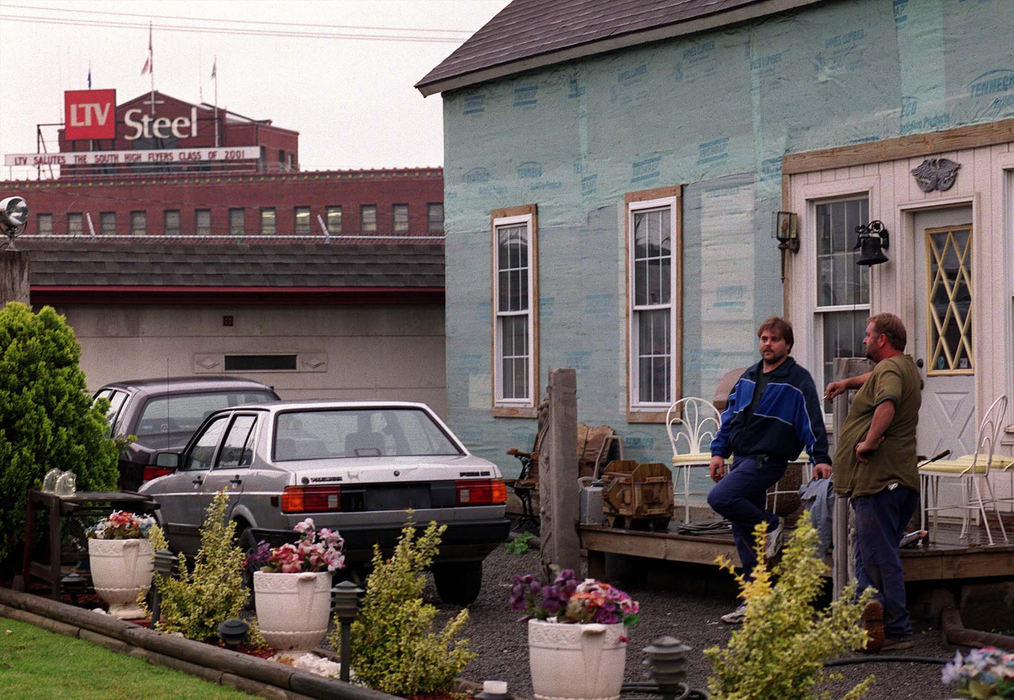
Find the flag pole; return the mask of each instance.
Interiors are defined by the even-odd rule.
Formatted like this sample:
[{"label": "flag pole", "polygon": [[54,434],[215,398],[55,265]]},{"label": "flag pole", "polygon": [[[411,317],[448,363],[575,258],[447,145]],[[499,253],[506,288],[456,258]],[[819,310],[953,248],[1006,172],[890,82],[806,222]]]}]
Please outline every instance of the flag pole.
[{"label": "flag pole", "polygon": [[219,140],[219,125],[217,104],[218,100],[218,95],[217,88],[218,84],[217,77],[217,55],[215,55],[213,65],[212,77],[214,81],[214,113],[215,135],[215,146],[217,149],[220,145]]},{"label": "flag pole", "polygon": [[154,81],[153,58],[152,31],[152,24],[150,21],[149,26],[149,67],[151,98],[151,115],[154,116],[155,112],[155,96]]}]

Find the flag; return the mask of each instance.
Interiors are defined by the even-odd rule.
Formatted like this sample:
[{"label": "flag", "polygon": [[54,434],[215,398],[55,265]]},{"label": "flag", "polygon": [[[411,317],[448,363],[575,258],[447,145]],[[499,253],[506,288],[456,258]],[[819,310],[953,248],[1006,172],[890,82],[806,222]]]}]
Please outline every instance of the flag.
[{"label": "flag", "polygon": [[217,75],[217,56],[213,62],[213,66],[211,74],[211,79],[216,79]]},{"label": "flag", "polygon": [[90,66],[90,62],[89,65],[87,77],[87,84],[89,89],[91,89],[92,85],[91,64]]},{"label": "flag", "polygon": [[148,55],[141,71],[141,75],[152,73],[153,69],[153,61],[152,38],[152,28],[150,22],[149,27],[149,40]]}]

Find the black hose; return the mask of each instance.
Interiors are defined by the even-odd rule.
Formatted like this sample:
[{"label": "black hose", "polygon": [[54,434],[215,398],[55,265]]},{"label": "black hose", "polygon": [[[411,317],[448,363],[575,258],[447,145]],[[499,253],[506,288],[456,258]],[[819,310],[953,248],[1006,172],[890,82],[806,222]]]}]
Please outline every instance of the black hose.
[{"label": "black hose", "polygon": [[929,657],[884,655],[865,655],[863,656],[841,658],[825,662],[823,665],[826,667],[881,662],[898,662],[921,663],[939,665],[943,665],[948,663],[953,659],[941,659]]}]

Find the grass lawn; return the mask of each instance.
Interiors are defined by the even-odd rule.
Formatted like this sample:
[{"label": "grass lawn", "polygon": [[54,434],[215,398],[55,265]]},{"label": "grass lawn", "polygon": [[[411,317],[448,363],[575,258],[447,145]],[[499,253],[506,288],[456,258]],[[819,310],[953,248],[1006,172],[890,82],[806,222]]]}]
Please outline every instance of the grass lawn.
[{"label": "grass lawn", "polygon": [[94,644],[18,621],[0,617],[0,696],[1,700],[52,698],[96,699],[123,698],[182,698],[207,699],[252,697],[235,689],[208,682],[173,669],[151,664],[144,660],[117,653]]}]

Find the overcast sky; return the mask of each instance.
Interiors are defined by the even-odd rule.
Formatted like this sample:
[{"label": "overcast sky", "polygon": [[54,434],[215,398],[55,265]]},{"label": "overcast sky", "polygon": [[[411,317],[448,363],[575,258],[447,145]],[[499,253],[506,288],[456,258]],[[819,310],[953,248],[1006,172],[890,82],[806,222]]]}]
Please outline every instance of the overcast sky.
[{"label": "overcast sky", "polygon": [[[64,90],[85,90],[90,65],[93,89],[115,89],[118,105],[150,90],[150,76],[140,74],[148,54],[149,21],[153,24],[154,89],[190,103],[215,103],[215,82],[211,78],[213,64],[217,66],[217,104],[246,117],[272,120],[275,125],[300,132],[301,170],[389,167],[422,167],[443,165],[441,97],[424,97],[412,86],[510,1],[503,0],[179,0],[172,2],[147,0],[0,0],[0,155],[37,152],[36,125],[62,122]],[[1,179],[35,177],[34,170],[2,167]],[[47,127],[49,152],[58,150],[55,127]]]}]

